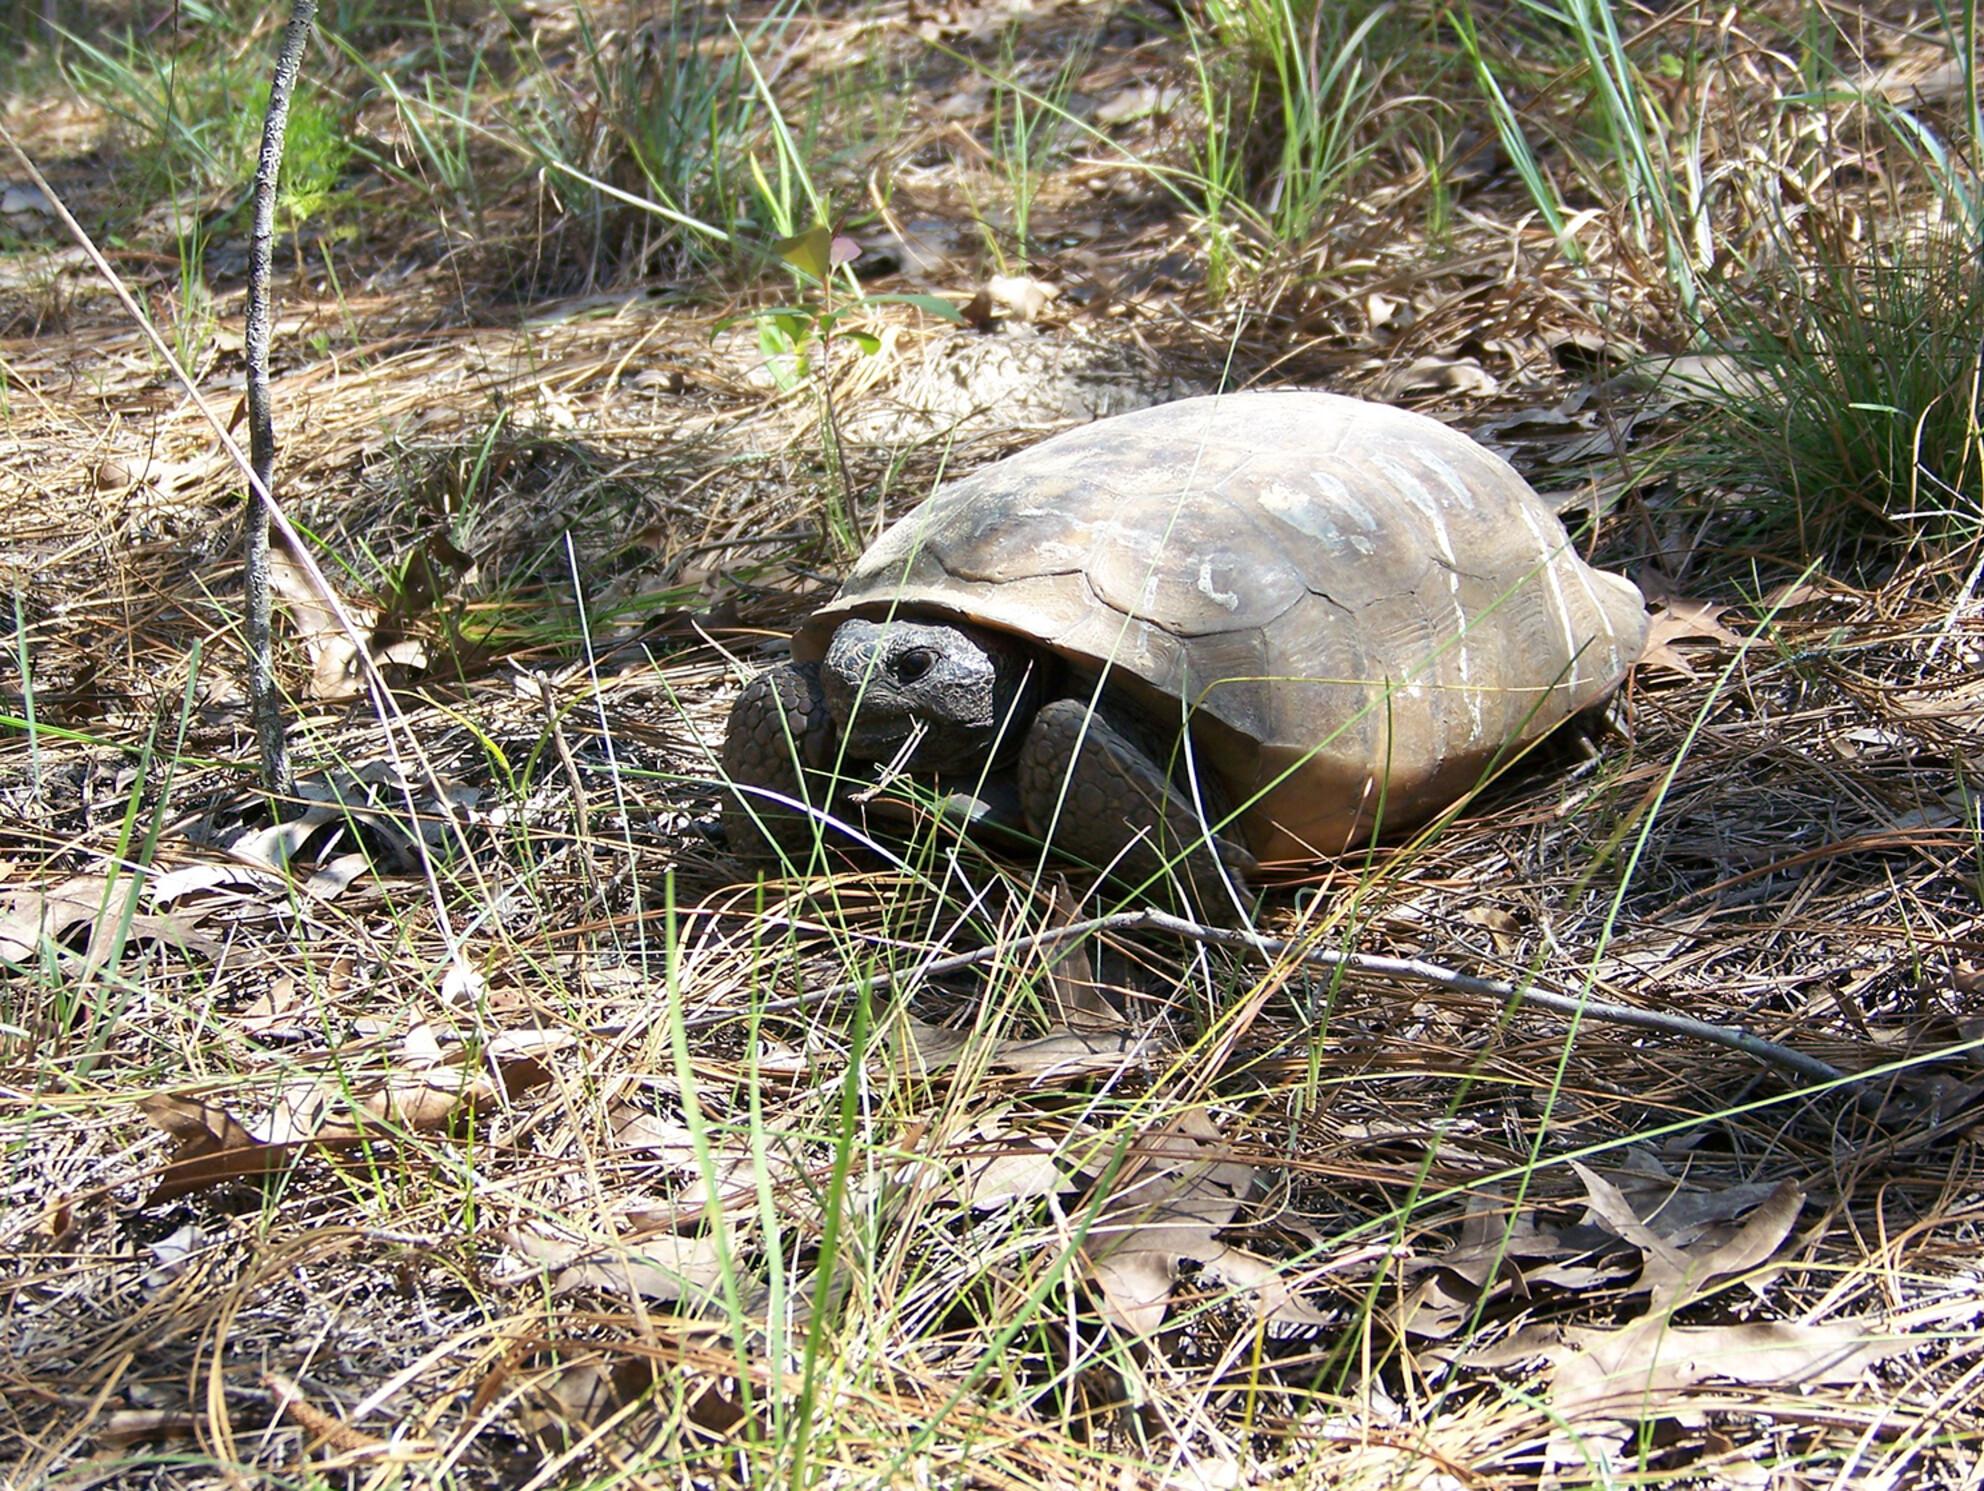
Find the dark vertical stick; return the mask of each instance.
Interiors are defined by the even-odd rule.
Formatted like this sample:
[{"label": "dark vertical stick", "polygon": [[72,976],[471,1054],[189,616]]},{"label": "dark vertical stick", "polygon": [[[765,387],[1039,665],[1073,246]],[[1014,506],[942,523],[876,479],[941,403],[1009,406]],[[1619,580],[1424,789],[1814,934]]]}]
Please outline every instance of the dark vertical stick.
[{"label": "dark vertical stick", "polygon": [[254,481],[249,496],[244,539],[248,658],[248,690],[260,752],[264,785],[271,793],[286,794],[292,786],[281,706],[274,683],[272,647],[269,508],[275,452],[268,371],[271,333],[270,288],[276,193],[290,101],[316,10],[316,0],[294,0],[273,77],[254,183],[245,339],[247,396]]}]

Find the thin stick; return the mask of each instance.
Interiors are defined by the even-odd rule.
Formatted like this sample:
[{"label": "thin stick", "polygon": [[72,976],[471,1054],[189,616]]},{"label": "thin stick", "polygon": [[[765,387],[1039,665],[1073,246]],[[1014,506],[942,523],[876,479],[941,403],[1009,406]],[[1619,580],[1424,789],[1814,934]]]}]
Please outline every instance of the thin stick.
[{"label": "thin stick", "polygon": [[246,606],[247,685],[266,789],[281,797],[293,789],[282,711],[273,673],[272,593],[270,570],[270,510],[275,452],[269,370],[271,331],[270,281],[276,195],[290,103],[316,10],[316,0],[294,0],[272,80],[254,183],[245,326],[246,386],[253,474],[244,520],[244,579]]},{"label": "thin stick", "polygon": [[[1848,1074],[1819,1059],[1737,1029],[1708,1023],[1691,1017],[1641,1009],[1464,974],[1427,961],[1308,947],[1249,931],[1204,925],[1153,908],[1115,913],[1065,925],[969,952],[925,961],[901,972],[881,971],[873,979],[851,981],[756,1006],[764,1014],[810,1005],[868,988],[879,991],[976,966],[1015,953],[1023,953],[1108,932],[1154,931],[1202,944],[1240,949],[1269,960],[1292,956],[1303,965],[1429,985],[1508,1007],[1518,1006],[1695,1039],[1742,1052],[1763,1062],[1822,1084],[1849,1081]],[[737,1016],[697,1016],[688,1023],[697,1027],[720,1024]]]},{"label": "thin stick", "polygon": [[[292,523],[274,500],[226,425],[95,243],[1,120],[0,143],[6,146],[183,390],[191,404],[212,430],[217,444],[265,504],[272,524],[345,637],[350,641],[382,729],[383,744],[399,775],[402,800],[412,821],[420,816],[412,794],[412,774],[405,770],[405,758],[391,725],[407,722],[373,657],[368,642]],[[431,857],[423,852],[419,860],[431,904],[453,960],[461,954]],[[406,742],[424,778],[439,799],[446,800],[437,775],[409,725]],[[444,820],[453,827],[467,860],[474,863],[460,825],[451,814]]]}]

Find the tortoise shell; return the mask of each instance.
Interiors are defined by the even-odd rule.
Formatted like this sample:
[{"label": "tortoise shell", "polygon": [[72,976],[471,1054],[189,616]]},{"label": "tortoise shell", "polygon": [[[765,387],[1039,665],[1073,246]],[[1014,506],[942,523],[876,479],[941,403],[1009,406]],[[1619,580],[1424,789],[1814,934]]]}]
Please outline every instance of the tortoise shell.
[{"label": "tortoise shell", "polygon": [[1194,749],[1232,795],[1248,845],[1264,860],[1337,854],[1373,827],[1408,828],[1465,794],[1492,762],[1610,694],[1644,647],[1648,617],[1632,583],[1583,563],[1559,519],[1510,465],[1469,438],[1417,413],[1321,392],[1265,391],[1192,399],[1145,409],[1068,431],[944,486],[886,531],[858,562],[834,599],[802,625],[792,644],[798,662],[823,657],[835,626],[847,616],[932,615],[995,627],[1031,639],[1130,696],[1158,728],[1188,726]]}]

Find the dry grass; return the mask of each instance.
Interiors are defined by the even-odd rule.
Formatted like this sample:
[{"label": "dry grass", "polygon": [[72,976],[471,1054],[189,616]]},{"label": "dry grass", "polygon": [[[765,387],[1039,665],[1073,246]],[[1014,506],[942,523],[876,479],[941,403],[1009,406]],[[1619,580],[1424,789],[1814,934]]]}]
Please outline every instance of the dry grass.
[{"label": "dry grass", "polygon": [[[1207,292],[1209,229],[1172,188],[1194,162],[1194,74],[1165,7],[909,7],[802,10],[758,59],[822,191],[881,257],[897,228],[914,252],[863,288],[969,296],[1019,256],[1059,299],[976,331],[879,304],[861,314],[884,351],[834,361],[835,448],[814,380],[779,394],[743,312],[793,294],[757,257],[701,246],[503,145],[532,97],[589,126],[611,114],[585,61],[641,44],[618,12],[441,13],[433,32],[353,22],[352,51],[402,86],[481,47],[465,180],[446,183],[357,61],[324,48],[305,67],[374,157],[278,252],[280,492],[377,643],[403,715],[383,723],[349,695],[346,655],[295,591],[282,668],[306,801],[276,813],[255,791],[238,630],[237,483],[194,411],[43,217],[0,217],[0,564],[11,606],[0,738],[0,1427],[12,1485],[1080,1485],[1975,1484],[1983,1464],[1984,1181],[1974,1129],[1984,1034],[1984,623],[1961,545],[1849,575],[1755,541],[1745,513],[1648,471],[1646,437],[1687,431],[1691,406],[1609,378],[1625,357],[1678,350],[1674,291],[1601,194],[1572,264],[1506,170],[1471,165],[1484,137],[1435,16],[1398,18],[1427,50],[1388,78],[1356,190],[1306,239],[1238,249],[1229,294]],[[804,878],[755,884],[708,834],[720,800],[711,750],[733,692],[863,540],[937,480],[1122,402],[1214,386],[1316,382],[1430,406],[1510,448],[1540,486],[1603,514],[1595,552],[1639,577],[1667,618],[1595,762],[1552,761],[1496,785],[1448,824],[1273,889],[1262,925],[1302,945],[1387,954],[1743,1027],[1859,1075],[1858,1095],[1801,1091],[1743,1055],[1687,1041],[1161,939],[1101,938],[1058,960],[1032,938],[1072,918],[1079,892],[935,835]],[[1844,64],[1927,68],[1939,53],[1920,16],[1775,7],[1635,18],[1712,72],[1704,150],[1737,206],[1711,224],[1731,256],[1757,263],[1788,180],[1809,212],[1916,211],[1900,146],[1854,144],[1878,194],[1820,194],[1814,129],[1784,124],[1799,25],[1822,27]],[[173,228],[232,200],[132,201],[135,139],[35,53],[14,65],[0,116],[88,223],[123,223],[116,262],[222,404],[239,385],[239,226],[215,228],[195,286]],[[1048,98],[1068,56],[1087,59],[1057,107],[1091,122],[1041,158],[1022,245],[996,140],[1003,77]],[[1575,62],[1533,47],[1536,17],[1511,9],[1502,39],[1540,138],[1572,151]],[[601,125],[581,164],[625,190],[639,183]]]}]

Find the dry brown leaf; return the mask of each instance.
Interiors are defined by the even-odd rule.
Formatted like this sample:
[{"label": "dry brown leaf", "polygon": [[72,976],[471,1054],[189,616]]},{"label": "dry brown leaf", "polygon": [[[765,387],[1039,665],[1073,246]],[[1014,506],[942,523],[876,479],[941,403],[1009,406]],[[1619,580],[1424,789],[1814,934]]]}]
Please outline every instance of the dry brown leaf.
[{"label": "dry brown leaf", "polygon": [[1021,321],[1032,322],[1061,293],[1057,286],[1027,277],[995,274],[988,279],[984,291],[994,304],[1012,311]]},{"label": "dry brown leaf", "polygon": [[1792,1394],[1820,1386],[1853,1383],[1884,1359],[1919,1346],[1918,1340],[1869,1321],[1807,1322],[1755,1322],[1707,1327],[1676,1327],[1665,1313],[1654,1313],[1614,1330],[1566,1327],[1560,1343],[1547,1352],[1548,1403],[1557,1427],[1548,1448],[1552,1466],[1580,1466],[1596,1448],[1602,1460],[1623,1443],[1636,1425],[1663,1417],[1698,1425],[1702,1414],[1690,1401],[1694,1389],[1716,1380],[1772,1387]]},{"label": "dry brown leaf", "polygon": [[1118,126],[1142,119],[1171,113],[1178,107],[1184,95],[1176,83],[1167,80],[1136,83],[1112,93],[1101,101],[1093,111],[1094,123],[1106,126]]},{"label": "dry brown leaf", "polygon": [[1785,582],[1762,595],[1761,604],[1767,612],[1776,612],[1797,608],[1827,600],[1852,600],[1851,592],[1837,586],[1820,577],[1816,577]]},{"label": "dry brown leaf", "polygon": [[1023,1199],[1031,1199],[1071,1190],[1074,1182],[1055,1164],[1050,1145],[1036,1149],[1027,1148],[991,1157],[969,1168],[965,1192],[966,1204],[981,1210],[993,1209]]},{"label": "dry brown leaf", "polygon": [[[1804,1193],[1788,1180],[1771,1189],[1740,1228],[1704,1221],[1705,1208],[1672,1207],[1671,1230],[1662,1231],[1660,1201],[1646,1221],[1623,1190],[1579,1164],[1594,1215],[1645,1253],[1645,1268],[1633,1291],[1649,1293],[1649,1313],[1616,1329],[1569,1327],[1546,1353],[1546,1378],[1556,1427],[1549,1452],[1553,1466],[1575,1466],[1594,1451],[1607,1455],[1638,1422],[1665,1417],[1698,1424],[1689,1394],[1704,1383],[1720,1380],[1792,1390],[1856,1381],[1871,1365],[1913,1343],[1891,1339],[1865,1322],[1752,1322],[1712,1326],[1675,1326],[1673,1312],[1702,1297],[1716,1280],[1755,1269],[1777,1254],[1802,1208]],[[1755,1187],[1729,1188],[1750,1196]]]},{"label": "dry brown leaf", "polygon": [[1422,1313],[1428,1329],[1405,1322],[1413,1332],[1435,1336],[1452,1321],[1452,1313],[1440,1301],[1465,1296],[1466,1311],[1472,1312],[1482,1292],[1529,1295],[1543,1285],[1574,1292],[1591,1289],[1632,1274],[1640,1266],[1634,1253],[1591,1228],[1559,1230],[1540,1225],[1533,1212],[1510,1217],[1505,1201],[1485,1193],[1471,1200],[1455,1246],[1445,1252],[1405,1258],[1399,1266],[1407,1277],[1430,1271],[1449,1275],[1471,1289],[1457,1292],[1449,1284],[1418,1297],[1408,1294],[1407,1305]]},{"label": "dry brown leaf", "polygon": [[[1236,1247],[1222,1246],[1212,1256],[1201,1259],[1201,1278],[1218,1279],[1230,1290],[1250,1297],[1258,1318],[1287,1326],[1322,1327],[1338,1324],[1338,1319],[1309,1305],[1298,1292],[1298,1282],[1283,1265]],[[1332,1259],[1330,1271],[1346,1266],[1350,1258]],[[1312,1269],[1305,1271],[1312,1277],[1324,1271]],[[1368,1260],[1369,1252],[1357,1255]]]},{"label": "dry brown leaf", "polygon": [[185,1274],[199,1255],[213,1245],[213,1241],[203,1229],[192,1223],[186,1223],[165,1237],[148,1245],[146,1250],[151,1253],[155,1263],[144,1273],[143,1286],[148,1292],[157,1292]]},{"label": "dry brown leaf", "polygon": [[1502,956],[1510,956],[1520,948],[1522,936],[1522,925],[1513,914],[1501,907],[1488,905],[1475,905],[1461,911],[1461,920],[1468,924],[1480,927],[1489,933],[1495,951]]},{"label": "dry brown leaf", "polygon": [[167,905],[202,891],[238,889],[257,899],[280,888],[280,881],[257,868],[246,865],[218,863],[196,863],[165,871],[152,873],[147,880],[144,893],[155,906]]},{"label": "dry brown leaf", "polygon": [[1481,1300],[1475,1289],[1457,1290],[1453,1276],[1432,1272],[1415,1283],[1391,1309],[1390,1318],[1396,1329],[1426,1341],[1444,1341],[1452,1339],[1474,1316]]},{"label": "dry brown leaf", "polygon": [[[482,789],[443,778],[438,790],[420,774],[407,783],[392,762],[375,761],[354,770],[341,769],[297,783],[295,791],[308,804],[294,816],[266,826],[229,835],[206,835],[213,843],[247,865],[282,876],[308,851],[318,866],[301,888],[317,899],[328,899],[342,893],[367,868],[403,873],[417,869],[427,851],[441,847],[474,812]],[[356,828],[365,830],[364,844],[340,850]],[[409,796],[416,816],[410,833],[406,814]]]},{"label": "dry brown leaf", "polygon": [[1705,400],[1720,401],[1756,397],[1763,389],[1756,372],[1735,356],[1725,353],[1685,354],[1641,365],[1623,376],[1624,380],[1683,402]]},{"label": "dry brown leaf", "polygon": [[1057,1148],[1046,1138],[990,1130],[968,1141],[975,1157],[982,1145],[996,1147],[997,1152],[964,1163],[964,1200],[973,1209],[988,1210],[1020,1201],[1071,1191],[1076,1181],[1056,1160]]},{"label": "dry brown leaf", "polygon": [[1201,1110],[1188,1109],[1173,1121],[1151,1132],[1138,1147],[1137,1155],[1120,1169],[1116,1183],[1087,1234],[1087,1256],[1107,1312],[1132,1335],[1150,1335],[1160,1327],[1170,1302],[1172,1285],[1181,1262],[1210,1263],[1226,1250],[1214,1234],[1232,1222],[1255,1178],[1254,1166],[1221,1158],[1228,1147],[1211,1119]]},{"label": "dry brown leaf", "polygon": [[[1087,1034],[1126,1031],[1129,1023],[1123,1009],[1109,999],[1097,974],[1093,940],[1079,940],[1042,951],[1054,1025]],[[1073,924],[1084,915],[1081,900],[1063,877],[1057,877],[1050,889],[1051,902],[1044,917],[1044,929],[1056,930]]]},{"label": "dry brown leaf", "polygon": [[1650,1148],[1638,1145],[1625,1151],[1622,1167],[1610,1176],[1611,1185],[1629,1203],[1634,1215],[1671,1243],[1684,1246],[1697,1240],[1708,1228],[1734,1222],[1773,1195],[1778,1185],[1770,1182],[1742,1182],[1711,1184],[1676,1177]]},{"label": "dry brown leaf", "polygon": [[1748,1221],[1732,1233],[1727,1226],[1707,1223],[1707,1208],[1676,1206],[1652,1211],[1653,1222],[1644,1221],[1623,1191],[1581,1163],[1571,1162],[1587,1188],[1588,1201],[1596,1218],[1645,1253],[1645,1265],[1633,1292],[1650,1292],[1654,1313],[1665,1313],[1703,1295],[1715,1280],[1755,1268],[1774,1256],[1793,1226],[1804,1201],[1804,1192],[1786,1180],[1760,1198],[1754,1185],[1731,1188],[1740,1199],[1734,1210],[1756,1207]]},{"label": "dry brown leaf", "polygon": [[[31,963],[41,958],[43,947],[51,947],[59,962],[91,968],[101,967],[122,947],[151,940],[216,958],[223,945],[197,928],[205,913],[203,907],[158,914],[138,911],[131,906],[132,877],[100,872],[72,877],[49,888],[26,888],[0,901],[0,962]],[[88,928],[80,954],[67,946],[79,929]]]},{"label": "dry brown leaf", "polygon": [[696,1160],[694,1137],[687,1125],[675,1119],[643,1110],[624,1103],[616,1103],[609,1111],[609,1120],[615,1143],[623,1148],[651,1153],[672,1165],[683,1166],[693,1165]]},{"label": "dry brown leaf", "polygon": [[[357,649],[342,628],[332,610],[319,595],[309,576],[279,544],[270,550],[270,588],[274,596],[283,603],[310,665],[310,677],[303,696],[316,700],[348,698],[363,684]],[[355,607],[347,602],[344,609],[361,631],[369,630],[377,616],[375,608]]]},{"label": "dry brown leaf", "polygon": [[390,1136],[381,1123],[428,1131],[452,1122],[466,1105],[495,1103],[499,1074],[503,1093],[511,1097],[548,1078],[542,1067],[528,1058],[499,1063],[495,1075],[485,1066],[467,1069],[465,1048],[458,1042],[443,1043],[424,1023],[411,1029],[394,1049],[390,1065],[373,1074],[346,1072],[328,1077],[301,1076],[283,1086],[263,1119],[246,1125],[223,1106],[164,1092],[140,1100],[139,1109],[177,1141],[173,1156],[144,1205],[153,1206],[226,1181],[272,1174],[315,1149],[333,1150]]},{"label": "dry brown leaf", "polygon": [[[516,1420],[524,1431],[554,1443],[567,1442],[580,1436],[574,1430],[592,1432],[642,1397],[655,1385],[659,1371],[653,1359],[636,1353],[605,1359],[590,1357],[541,1366],[535,1373],[533,1402],[519,1407]],[[487,1391],[492,1399],[497,1394],[487,1383],[477,1394]]]},{"label": "dry brown leaf", "polygon": [[1731,608],[1721,603],[1661,596],[1652,611],[1646,647],[1640,659],[1640,666],[1666,669],[1692,679],[1700,677],[1689,657],[1676,645],[1685,641],[1703,640],[1726,646],[1740,646],[1744,639],[1719,621],[1720,616]]},{"label": "dry brown leaf", "polygon": [[286,1168],[308,1145],[268,1142],[253,1135],[222,1108],[163,1092],[141,1099],[138,1106],[152,1122],[175,1139],[174,1153],[143,1204],[149,1208],[228,1181],[269,1175]]},{"label": "dry brown leaf", "polygon": [[1472,358],[1457,359],[1423,355],[1403,367],[1391,370],[1378,380],[1374,394],[1382,401],[1396,401],[1414,393],[1451,393],[1474,397],[1487,397],[1499,391],[1499,381]]},{"label": "dry brown leaf", "polygon": [[969,1032],[954,1031],[905,1017],[898,1023],[898,1038],[894,1045],[899,1064],[925,1077],[960,1064],[968,1053],[988,1067],[1035,1077],[1037,1086],[1051,1079],[1066,1080],[1129,1070],[1145,1065],[1158,1049],[1150,1035],[1129,1032],[1088,1034],[1062,1029],[1032,1038],[987,1043]]},{"label": "dry brown leaf", "polygon": [[202,1426],[202,1419],[197,1415],[181,1411],[157,1409],[117,1409],[101,1415],[94,1421],[92,1436],[96,1443],[106,1449],[123,1449],[135,1444],[162,1440],[196,1437]]},{"label": "dry brown leaf", "polygon": [[716,1305],[721,1296],[725,1256],[710,1236],[660,1231],[636,1240],[620,1240],[604,1245],[583,1239],[548,1222],[524,1224],[509,1231],[509,1241],[520,1255],[553,1275],[553,1292],[560,1295],[587,1288],[680,1304],[693,1312]]},{"label": "dry brown leaf", "polygon": [[[699,1157],[694,1135],[686,1124],[667,1116],[650,1113],[626,1102],[615,1102],[608,1114],[616,1145],[654,1155],[680,1179],[680,1192],[688,1206],[727,1205],[741,1198],[756,1198],[760,1167],[773,1185],[783,1185],[797,1178],[801,1167],[786,1150],[789,1138],[775,1129],[766,1129],[762,1155],[755,1151],[750,1136],[712,1131],[705,1135],[704,1153]],[[660,1231],[673,1228],[676,1209],[671,1205],[630,1210],[628,1220]]]}]

